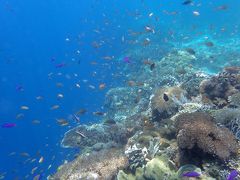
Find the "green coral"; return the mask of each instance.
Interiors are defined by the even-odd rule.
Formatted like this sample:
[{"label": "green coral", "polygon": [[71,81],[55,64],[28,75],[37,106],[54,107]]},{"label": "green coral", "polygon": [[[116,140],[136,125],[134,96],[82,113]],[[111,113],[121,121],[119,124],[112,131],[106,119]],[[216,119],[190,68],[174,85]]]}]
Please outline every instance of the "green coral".
[{"label": "green coral", "polygon": [[147,179],[152,179],[156,180],[161,179],[173,180],[177,179],[175,172],[172,172],[169,167],[164,160],[160,157],[157,157],[151,160],[151,161],[147,163],[145,170],[144,177]]},{"label": "green coral", "polygon": [[144,169],[140,167],[138,169],[137,167],[135,174],[131,174],[131,173],[128,174],[126,173],[122,170],[120,170],[117,176],[117,180],[145,180],[144,176],[143,178],[144,173]]},{"label": "green coral", "polygon": [[137,168],[135,174],[130,173],[126,173],[123,171],[119,171],[117,178],[119,180],[148,180],[146,179],[157,180],[161,179],[164,180],[164,179],[171,180],[177,180],[177,174],[176,172],[171,170],[168,164],[168,163],[167,159],[162,156],[157,156],[147,163],[145,167]]}]

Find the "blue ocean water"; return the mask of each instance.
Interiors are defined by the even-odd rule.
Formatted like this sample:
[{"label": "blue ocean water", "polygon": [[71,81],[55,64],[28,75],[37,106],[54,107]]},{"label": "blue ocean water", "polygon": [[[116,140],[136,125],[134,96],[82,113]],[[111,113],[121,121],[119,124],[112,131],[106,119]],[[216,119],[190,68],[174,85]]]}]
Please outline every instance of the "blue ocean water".
[{"label": "blue ocean water", "polygon": [[[144,26],[153,26],[159,33],[157,38],[162,39],[157,43],[163,43],[165,38],[172,39],[180,44],[183,36],[192,38],[202,34],[210,37],[215,36],[221,39],[228,38],[239,33],[238,9],[240,2],[236,0],[228,0],[194,1],[195,6],[184,6],[180,0],[163,0],[159,1],[149,0],[134,0],[128,1],[108,0],[71,0],[67,1],[63,0],[36,1],[0,0],[0,120],[0,124],[7,123],[15,123],[17,127],[0,129],[0,177],[3,172],[5,179],[31,179],[37,174],[41,174],[44,180],[50,174],[54,173],[59,165],[66,160],[71,160],[79,149],[64,149],[59,145],[65,132],[78,124],[71,115],[82,109],[86,109],[87,113],[80,117],[80,124],[87,124],[97,122],[101,119],[91,113],[99,110],[104,112],[104,96],[108,89],[119,86],[124,83],[125,76],[115,77],[111,74],[119,74],[123,67],[121,59],[130,48],[134,48],[134,44],[124,43],[132,38],[129,34],[129,30],[136,32],[144,31]],[[57,123],[57,119],[65,119],[70,123],[66,126],[61,126]],[[227,11],[218,11],[214,9],[224,4],[229,7]],[[106,88],[101,91],[98,87],[102,83],[106,83]],[[193,10],[201,13],[197,17],[193,15]],[[225,27],[225,33],[218,34]],[[43,162],[39,163],[40,157],[44,158]],[[97,65],[90,63],[95,61]],[[63,94],[63,98],[57,96]],[[21,106],[27,106],[27,109]]]}]

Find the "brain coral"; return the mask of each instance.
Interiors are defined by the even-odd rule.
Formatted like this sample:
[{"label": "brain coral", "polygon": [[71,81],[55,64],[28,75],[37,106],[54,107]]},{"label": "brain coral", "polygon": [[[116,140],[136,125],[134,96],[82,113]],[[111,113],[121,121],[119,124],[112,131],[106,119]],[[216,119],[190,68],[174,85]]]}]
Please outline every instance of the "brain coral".
[{"label": "brain coral", "polygon": [[187,113],[179,115],[176,120],[177,136],[177,140],[180,150],[192,150],[196,147],[206,153],[216,156],[221,160],[225,160],[229,158],[231,154],[236,154],[238,150],[239,146],[234,136],[227,128],[219,127],[212,121],[212,117],[206,113],[200,112],[195,112],[193,113]]}]

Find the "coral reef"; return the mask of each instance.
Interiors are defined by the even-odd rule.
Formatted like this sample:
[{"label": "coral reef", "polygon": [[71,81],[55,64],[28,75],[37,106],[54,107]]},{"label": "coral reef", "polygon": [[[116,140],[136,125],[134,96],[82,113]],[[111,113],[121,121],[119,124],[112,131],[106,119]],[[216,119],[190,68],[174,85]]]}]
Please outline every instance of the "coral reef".
[{"label": "coral reef", "polygon": [[[131,63],[122,65],[119,69],[126,77],[126,86],[111,88],[106,94],[104,105],[107,111],[101,123],[92,125],[81,125],[66,132],[62,142],[63,147],[74,147],[81,148],[81,154],[72,162],[62,165],[57,173],[50,178],[56,179],[95,179],[144,180],[150,179],[154,180],[163,179],[173,180],[182,178],[182,174],[189,171],[195,171],[202,175],[198,178],[207,180],[218,179],[224,179],[231,169],[240,170],[239,144],[236,139],[240,139],[240,102],[240,68],[230,65],[240,65],[240,59],[234,60],[230,57],[230,61],[224,71],[216,75],[208,75],[212,72],[204,71],[211,69],[215,72],[223,68],[221,64],[222,58],[229,56],[221,54],[225,47],[221,46],[214,48],[217,54],[215,59],[213,48],[206,52],[207,47],[198,47],[196,42],[179,47],[164,55],[151,48],[155,47],[158,51],[161,46],[147,46],[143,49],[136,48],[128,52],[127,56],[131,57]],[[209,61],[217,60],[209,65]]]},{"label": "coral reef", "polygon": [[[140,63],[135,63],[130,66],[126,66],[126,76],[129,81],[140,82],[146,87],[150,89],[154,89],[159,87],[168,86],[173,86],[177,85],[182,82],[189,81],[189,77],[190,78],[195,75],[197,70],[198,72],[200,69],[190,65],[196,61],[196,57],[188,52],[181,50],[173,50],[161,58],[161,56],[156,57],[152,58],[148,58],[153,55],[147,57],[139,55],[142,53],[130,55],[134,59]],[[149,67],[149,63],[153,64],[155,64],[153,71]],[[139,62],[140,59],[143,62]]]},{"label": "coral reef", "polygon": [[153,118],[154,121],[160,121],[163,119],[169,118],[171,116],[178,112],[179,106],[180,106],[188,101],[186,97],[186,91],[177,86],[173,86],[175,87],[169,87],[161,88],[157,90],[156,91],[151,99],[152,118]]},{"label": "coral reef", "polygon": [[238,108],[224,108],[222,109],[212,110],[209,112],[214,118],[213,120],[217,123],[223,125],[227,127],[229,127],[230,123],[236,119],[240,119],[240,109]]},{"label": "coral reef", "polygon": [[142,180],[152,179],[157,180],[157,179],[168,180],[177,180],[177,175],[175,171],[170,168],[165,157],[161,156],[156,156],[156,157],[149,161],[144,168],[137,168],[136,172],[135,174],[127,173],[123,172],[125,171],[119,171],[117,178],[119,180],[133,180],[137,179]]},{"label": "coral reef", "polygon": [[208,103],[212,103],[217,106],[221,108],[228,105],[229,103],[228,101],[229,97],[239,92],[240,86],[240,74],[238,73],[229,73],[229,71],[224,71],[215,76],[214,76],[207,80],[203,80],[200,85],[200,90],[199,90],[202,96],[204,102]]},{"label": "coral reef", "polygon": [[[161,137],[160,133],[159,132],[154,130],[153,128],[152,130],[148,129],[150,130],[141,131],[137,132],[134,136],[130,138],[126,146],[126,148],[125,153],[129,160],[129,165],[128,167],[130,171],[125,174],[121,171],[121,177],[130,178],[139,178],[146,179],[156,177],[154,174],[155,170],[150,170],[151,169],[155,167],[151,167],[151,163],[149,164],[153,159],[154,161],[152,162],[159,161],[157,160],[160,156],[163,157],[163,156],[166,158],[161,158],[161,161],[172,170],[171,174],[173,174],[176,169],[176,165],[174,161],[176,158],[177,147],[176,143],[173,142],[175,141],[169,141],[166,139]],[[145,171],[148,164],[151,168],[148,171],[148,172]],[[162,172],[158,172],[161,173],[162,175]]]},{"label": "coral reef", "polygon": [[118,170],[123,169],[128,166],[128,161],[121,149],[107,149],[109,150],[104,150],[97,152],[93,152],[89,154],[83,154],[76,159],[72,162],[64,165],[60,167],[58,171],[54,176],[49,178],[51,180],[55,180],[59,179],[64,180],[75,180],[96,179],[102,179],[111,180],[115,178],[118,171]]},{"label": "coral reef", "polygon": [[224,108],[222,109],[214,110],[210,112],[211,114],[214,118],[216,123],[218,123],[225,126],[226,127],[233,133],[238,140],[240,140],[240,109],[238,108]]},{"label": "coral reef", "polygon": [[129,162],[130,166],[129,164],[129,169],[134,172],[136,171],[136,168],[141,167],[143,167],[147,161],[146,162],[147,152],[148,154],[146,146],[145,148],[140,148],[136,146],[138,145],[134,145],[130,147],[125,151],[125,153],[128,158]]},{"label": "coral reef", "polygon": [[205,153],[211,154],[216,156],[222,160],[227,160],[233,154],[237,154],[239,146],[233,134],[226,128],[222,127],[218,127],[213,121],[211,116],[206,113],[198,112],[193,113],[188,113],[179,115],[176,119],[177,136],[177,140],[180,151],[185,151],[183,150],[190,151],[194,151],[196,147],[201,150]]},{"label": "coral reef", "polygon": [[120,88],[113,88],[107,92],[104,105],[108,110],[107,113],[107,118],[110,118],[115,120],[116,121],[122,121],[122,118],[133,115],[137,113],[139,113],[145,109],[147,108],[148,102],[147,100],[150,95],[150,92],[143,88],[133,87],[122,87]]},{"label": "coral reef", "polygon": [[171,170],[167,163],[166,163],[167,161],[166,160],[159,157],[157,157],[153,159],[146,164],[145,172],[144,173],[144,177],[147,179],[159,179],[172,180],[177,179],[175,172]]},{"label": "coral reef", "polygon": [[208,75],[203,73],[204,72],[201,72],[194,74],[191,76],[187,78],[186,79],[181,85],[182,88],[186,90],[189,97],[196,96],[198,96],[199,92],[200,84],[204,79],[207,79],[205,78],[209,76]]},{"label": "coral reef", "polygon": [[232,120],[228,126],[229,126],[229,128],[233,133],[238,140],[240,140],[240,119],[238,118],[234,119],[232,119]]},{"label": "coral reef", "polygon": [[234,107],[240,107],[240,92],[238,92],[228,97],[229,106]]},{"label": "coral reef", "polygon": [[130,137],[132,133],[129,129],[125,128],[122,124],[115,124],[109,125],[99,124],[95,124],[90,126],[82,125],[79,126],[66,132],[62,141],[62,146],[67,147],[79,147],[84,149],[85,148],[91,148],[91,147],[95,150],[96,150],[96,146],[99,146],[101,142],[102,143],[102,147],[113,147],[120,146],[124,144],[126,144],[128,137]]},{"label": "coral reef", "polygon": [[155,157],[157,154],[159,150],[161,142],[160,137],[158,132],[154,132],[153,128],[152,131],[153,132],[145,131],[138,131],[133,137],[129,138],[128,142],[126,145],[125,150],[126,148],[125,153],[129,160],[129,167],[132,172],[135,172],[136,168],[141,167],[143,167],[146,163],[146,162]]}]

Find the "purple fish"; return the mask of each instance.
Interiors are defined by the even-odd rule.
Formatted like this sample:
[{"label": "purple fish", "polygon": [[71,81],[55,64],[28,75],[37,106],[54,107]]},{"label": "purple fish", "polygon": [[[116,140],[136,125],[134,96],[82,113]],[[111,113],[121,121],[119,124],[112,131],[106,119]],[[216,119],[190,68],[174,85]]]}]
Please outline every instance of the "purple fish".
[{"label": "purple fish", "polygon": [[183,174],[182,176],[185,177],[200,177],[198,176],[202,175],[197,172],[191,171],[193,172],[188,172]]},{"label": "purple fish", "polygon": [[228,174],[227,180],[234,180],[238,175],[238,171],[236,170],[232,170],[229,175]]},{"label": "purple fish", "polygon": [[54,67],[59,68],[61,68],[67,65],[65,63],[61,63],[59,64],[58,64]]},{"label": "purple fish", "polygon": [[130,58],[128,57],[124,57],[123,60],[125,63],[131,63],[130,60]]},{"label": "purple fish", "polygon": [[14,123],[5,123],[0,126],[3,128],[12,128],[16,126],[16,124]]}]

